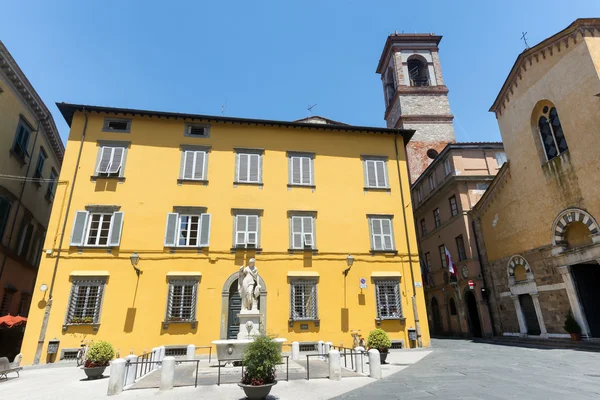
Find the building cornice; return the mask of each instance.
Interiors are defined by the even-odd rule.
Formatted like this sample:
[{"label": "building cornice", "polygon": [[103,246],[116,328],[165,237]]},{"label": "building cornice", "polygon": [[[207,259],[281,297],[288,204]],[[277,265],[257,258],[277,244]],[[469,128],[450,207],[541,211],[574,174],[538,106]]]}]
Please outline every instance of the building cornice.
[{"label": "building cornice", "polygon": [[390,35],[389,35],[384,46],[376,71],[376,73],[381,74],[385,65],[387,65],[390,54],[394,51],[400,50],[404,47],[407,49],[426,48],[434,50],[437,50],[442,37],[434,34],[413,34],[395,33]]},{"label": "building cornice", "polygon": [[476,217],[480,217],[490,203],[493,202],[499,193],[499,191],[504,185],[507,181],[510,176],[510,161],[507,161],[498,172],[492,181],[489,186],[480,199],[472,208],[470,212]]}]

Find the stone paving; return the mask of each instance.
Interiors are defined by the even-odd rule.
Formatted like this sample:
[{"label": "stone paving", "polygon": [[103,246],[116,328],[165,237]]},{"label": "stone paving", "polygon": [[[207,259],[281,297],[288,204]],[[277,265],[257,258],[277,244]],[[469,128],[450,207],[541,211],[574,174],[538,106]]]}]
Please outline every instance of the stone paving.
[{"label": "stone paving", "polygon": [[478,343],[467,340],[435,339],[432,342],[433,353],[418,363],[400,372],[378,381],[341,395],[335,399],[417,399],[440,398],[449,400],[458,399],[484,399],[488,400],[503,399],[600,399],[600,354],[569,349],[540,349],[516,347],[486,343]]}]

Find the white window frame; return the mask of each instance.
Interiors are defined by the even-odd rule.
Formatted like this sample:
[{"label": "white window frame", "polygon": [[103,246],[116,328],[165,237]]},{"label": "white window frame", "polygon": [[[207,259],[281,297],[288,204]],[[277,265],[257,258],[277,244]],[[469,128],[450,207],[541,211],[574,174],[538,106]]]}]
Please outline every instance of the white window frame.
[{"label": "white window frame", "polygon": [[[393,218],[390,216],[368,216],[369,224],[369,230],[371,238],[371,251],[378,251],[391,252],[396,251],[394,235],[393,224]],[[386,234],[384,231],[384,223],[389,223],[390,232]],[[376,248],[377,237],[379,237],[381,245],[381,248]],[[386,246],[386,238],[389,238],[390,244]],[[378,224],[380,233],[376,233],[376,228]]]},{"label": "white window frame", "polygon": [[[236,152],[236,170],[235,183],[243,183],[258,184],[262,184],[262,153],[257,151],[246,151],[240,150]],[[251,180],[251,170],[252,158],[257,158],[257,176],[255,180]],[[247,168],[245,176],[240,175],[242,161],[242,157],[247,157]]]},{"label": "white window frame", "polygon": [[417,191],[417,201],[419,204],[422,200],[422,185],[419,185],[417,188],[416,193]]},{"label": "white window frame", "polygon": [[[106,283],[106,278],[75,278],[72,282],[70,295],[65,318],[65,325],[86,324],[99,324]],[[84,293],[83,308],[77,305],[79,298],[79,287],[88,287],[87,291]],[[91,317],[91,322],[73,322],[73,318],[87,318]],[[97,287],[97,294],[94,298],[90,298],[90,287]],[[92,310],[92,315],[82,315],[87,314],[90,309]],[[80,316],[76,316],[77,313],[83,314]],[[78,312],[78,310],[82,310],[82,312]]]},{"label": "white window frame", "polygon": [[[174,323],[197,322],[197,302],[199,281],[196,279],[175,279],[169,279],[166,310],[165,315],[165,322],[170,323]],[[181,294],[178,296],[182,297],[176,305],[174,301],[176,287],[181,287]],[[189,317],[187,318],[183,317],[184,313],[187,313],[187,309],[189,309]],[[186,293],[189,289],[192,293]],[[186,305],[187,300],[190,304]]]},{"label": "white window frame", "polygon": [[[179,214],[177,219],[176,242],[176,247],[206,247],[210,243],[201,243],[201,238],[202,218],[209,218],[209,238],[210,236],[210,218],[211,214],[203,213],[201,214]],[[187,237],[185,238],[186,244],[180,244],[181,235],[180,235],[182,231],[181,227],[183,218],[197,218],[196,241],[197,243],[194,245],[189,244],[192,230],[191,228],[191,224],[188,220]]]},{"label": "white window frame", "polygon": [[[298,250],[309,249],[316,249],[316,238],[315,231],[316,219],[314,215],[290,215],[290,249]],[[295,245],[294,235],[300,235],[301,246]],[[300,232],[294,231],[295,223],[296,221],[300,221]],[[310,232],[306,229],[308,224],[310,227]]]},{"label": "white window frame", "polygon": [[[289,163],[289,185],[298,186],[314,186],[314,155],[309,154],[297,153],[288,153]],[[294,181],[296,169],[294,166],[294,161],[298,159],[298,166],[300,171],[298,175],[299,181]]]},{"label": "white window frame", "polygon": [[451,162],[450,164],[450,159],[451,158],[447,157],[444,162],[445,176],[447,176],[451,174],[452,173]]},{"label": "white window frame", "polygon": [[[377,319],[382,320],[393,320],[404,319],[403,314],[402,303],[399,284],[399,280],[390,280],[378,279],[374,281],[375,290]],[[395,309],[397,310],[395,314],[391,310]],[[392,293],[388,292],[391,287]],[[385,313],[381,312],[385,309]]]},{"label": "white window frame", "polygon": [[434,173],[432,172],[429,176],[428,178],[430,190],[433,191],[436,187],[436,181]]},{"label": "white window frame", "polygon": [[[208,151],[204,150],[200,150],[184,149],[182,152],[182,163],[181,174],[180,179],[185,180],[194,180],[203,181],[207,180]],[[192,157],[192,176],[186,176],[186,165],[189,157]],[[202,162],[202,167],[200,176],[197,176],[197,171],[198,153],[202,153],[203,157]]]},{"label": "white window frame", "polygon": [[[86,231],[84,239],[84,247],[107,247],[110,240],[110,236],[112,229],[114,213],[90,212],[87,219],[86,224]],[[92,223],[94,216],[100,216],[96,237],[93,244],[88,244],[90,237]],[[109,227],[108,232],[106,238],[106,244],[98,244],[102,236],[100,234],[102,230],[101,227],[106,217],[110,217]]]},{"label": "white window frame", "polygon": [[[236,213],[234,216],[234,247],[239,248],[259,248],[260,238],[260,215],[256,214]],[[238,226],[239,218],[243,218],[247,219],[245,221],[245,229],[242,231],[240,231]],[[249,230],[249,222],[251,218],[256,220],[256,230]],[[255,241],[253,242],[248,239],[253,233],[254,235]],[[243,238],[241,241],[239,235],[243,233]]]},{"label": "white window frame", "polygon": [[[290,319],[293,321],[313,321],[318,320],[318,283],[317,279],[294,279],[290,281]],[[310,288],[310,293],[306,293],[305,288]],[[297,311],[297,303],[299,306],[300,312]]]},{"label": "white window frame", "polygon": [[[375,157],[363,157],[364,180],[364,184],[366,189],[389,189],[389,179],[387,165],[387,158],[381,157]],[[373,184],[371,182],[371,175],[369,172],[369,166],[372,165],[372,173],[374,173]],[[378,171],[378,165],[382,167]],[[381,178],[383,178],[383,182],[381,182]]]}]

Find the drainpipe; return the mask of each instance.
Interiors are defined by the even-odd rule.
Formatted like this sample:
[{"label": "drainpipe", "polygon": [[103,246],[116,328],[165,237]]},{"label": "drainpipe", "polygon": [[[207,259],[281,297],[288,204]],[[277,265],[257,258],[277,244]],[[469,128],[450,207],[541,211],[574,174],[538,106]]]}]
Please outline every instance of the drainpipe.
[{"label": "drainpipe", "polygon": [[481,256],[476,228],[476,224],[474,220],[472,220],[472,224],[473,234],[475,241],[476,248],[478,259],[480,265],[480,269],[483,281],[486,288],[486,293],[485,302],[491,319],[492,335],[496,337],[496,332],[494,320],[492,311],[492,307],[490,305],[491,288],[486,282],[485,274],[483,270],[483,264],[481,258]]},{"label": "drainpipe", "polygon": [[[10,247],[19,213],[22,202],[24,191],[28,181],[26,180],[22,182],[22,186],[17,203],[17,207],[9,235],[8,241],[7,248],[10,249]],[[40,122],[39,119],[37,123],[36,134],[33,142],[32,151],[32,156],[35,149],[35,147],[39,133]],[[6,252],[4,252],[3,257],[2,265],[0,267],[0,279],[2,275],[5,267],[7,257]],[[30,159],[25,176],[27,178],[29,174],[33,159]]]},{"label": "drainpipe", "polygon": [[34,360],[34,365],[39,364],[44,342],[51,309],[53,300],[53,290],[64,238],[67,223],[76,180],[80,162],[82,150],[84,142],[88,121],[88,116],[84,107],[83,112],[85,117],[85,121],[81,138],[80,146],[74,172],[66,210],[61,233],[50,287],[48,300],[45,311],[41,328]]},{"label": "drainpipe", "polygon": [[396,133],[394,137],[394,141],[396,156],[397,169],[400,187],[401,202],[403,217],[405,234],[407,243],[407,248],[409,256],[409,262],[413,291],[412,302],[415,326],[417,337],[417,343],[418,347],[422,347],[421,331],[416,300],[416,290],[413,267],[411,245],[410,245],[408,225],[406,215],[406,209],[404,196],[399,158],[399,153],[397,141],[398,133]]}]

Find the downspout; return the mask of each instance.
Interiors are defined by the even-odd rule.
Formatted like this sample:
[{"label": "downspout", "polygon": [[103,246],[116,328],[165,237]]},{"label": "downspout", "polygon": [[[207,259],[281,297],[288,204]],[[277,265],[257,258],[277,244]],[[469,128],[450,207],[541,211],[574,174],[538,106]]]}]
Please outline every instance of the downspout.
[{"label": "downspout", "polygon": [[411,245],[410,246],[409,232],[406,214],[406,209],[403,188],[399,158],[399,153],[397,141],[398,133],[396,133],[394,137],[394,142],[395,148],[397,169],[400,188],[401,202],[403,217],[405,234],[407,243],[407,248],[409,256],[409,262],[413,291],[412,302],[415,326],[417,337],[417,346],[422,347],[421,331],[416,300],[416,290],[413,267]]},{"label": "downspout", "polygon": [[[483,265],[480,250],[478,237],[476,229],[476,224],[473,218],[472,223],[473,234],[475,241],[476,249],[480,267],[482,277],[486,290],[485,302],[491,319],[492,335],[496,336],[495,322],[494,319],[491,305],[490,304],[490,299],[492,286],[488,285],[486,281],[485,274],[483,270]],[[492,281],[493,279],[493,274],[489,274],[492,275]]]},{"label": "downspout", "polygon": [[84,107],[83,111],[85,118],[84,128],[82,133],[80,146],[74,172],[66,210],[56,256],[52,278],[49,290],[49,295],[45,311],[41,328],[34,360],[34,365],[39,364],[43,347],[53,300],[53,290],[62,248],[72,199],[83,146],[88,122],[88,116]]},{"label": "downspout", "polygon": [[[25,176],[25,181],[23,182],[19,197],[17,202],[17,206],[14,218],[12,224],[8,239],[7,248],[10,249],[11,243],[13,236],[20,209],[25,188],[27,184],[27,178],[29,174],[33,159],[30,159]],[[33,142],[32,151],[32,156],[35,149],[35,147],[39,133],[40,123],[39,119],[37,123],[36,134]],[[2,264],[0,268],[0,279],[5,267],[7,255],[4,251]]]}]

